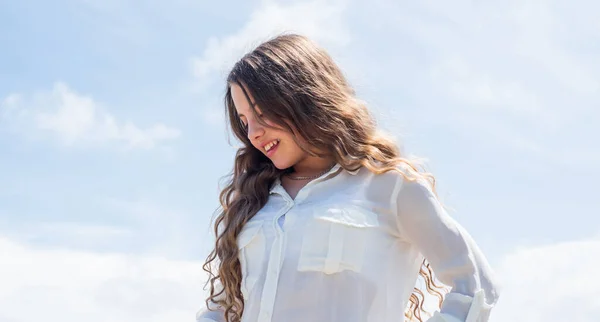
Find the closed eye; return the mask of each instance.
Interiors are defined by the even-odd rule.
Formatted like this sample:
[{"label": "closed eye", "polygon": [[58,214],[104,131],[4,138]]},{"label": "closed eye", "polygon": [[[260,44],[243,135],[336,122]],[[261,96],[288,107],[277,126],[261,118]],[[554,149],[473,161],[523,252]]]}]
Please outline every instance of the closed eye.
[{"label": "closed eye", "polygon": [[[248,126],[248,124],[240,117],[243,117],[243,115],[238,115],[240,116],[239,120],[240,124],[244,130],[247,130]],[[262,113],[257,113],[258,117],[263,118],[265,118],[265,115]]]}]

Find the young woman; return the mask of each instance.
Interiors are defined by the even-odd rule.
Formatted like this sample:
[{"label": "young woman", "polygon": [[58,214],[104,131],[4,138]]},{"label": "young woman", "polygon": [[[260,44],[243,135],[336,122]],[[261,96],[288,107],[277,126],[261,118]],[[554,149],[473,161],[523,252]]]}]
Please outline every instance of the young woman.
[{"label": "young woman", "polygon": [[[210,274],[210,294],[206,307],[197,314],[197,322],[396,322],[406,320],[425,321],[421,314],[425,294],[415,286],[420,274],[428,292],[438,297],[440,307],[426,321],[433,322],[485,322],[498,298],[498,288],[486,259],[468,233],[448,215],[436,197],[434,179],[412,161],[402,156],[394,142],[381,134],[364,104],[355,97],[354,92],[330,56],[307,38],[297,35],[281,35],[262,44],[237,62],[228,76],[225,103],[232,132],[244,144],[237,152],[231,181],[220,195],[222,210],[215,222],[216,245],[203,268]],[[436,278],[450,289],[435,284],[434,273]]]}]

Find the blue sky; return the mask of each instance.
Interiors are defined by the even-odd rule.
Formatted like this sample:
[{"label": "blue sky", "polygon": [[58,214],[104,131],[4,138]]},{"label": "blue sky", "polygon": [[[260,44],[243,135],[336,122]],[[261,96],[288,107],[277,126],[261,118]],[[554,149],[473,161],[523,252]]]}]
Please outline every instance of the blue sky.
[{"label": "blue sky", "polygon": [[591,1],[457,1],[449,3],[378,0],[370,3],[350,0],[316,1],[124,1],[62,0],[50,2],[25,0],[18,2],[0,1],[0,221],[0,322],[48,319],[66,321],[190,321],[202,302],[200,266],[211,246],[209,221],[218,204],[219,180],[230,171],[237,142],[228,143],[223,117],[224,78],[233,61],[258,43],[286,30],[308,35],[330,51],[360,95],[371,107],[382,127],[402,141],[406,153],[424,157],[438,181],[440,196],[480,245],[504,284],[504,293],[491,321],[590,321],[600,314],[596,291],[600,286],[594,268],[600,265],[600,199],[595,195],[600,175],[599,121],[600,117],[600,24],[596,18],[599,5]]}]

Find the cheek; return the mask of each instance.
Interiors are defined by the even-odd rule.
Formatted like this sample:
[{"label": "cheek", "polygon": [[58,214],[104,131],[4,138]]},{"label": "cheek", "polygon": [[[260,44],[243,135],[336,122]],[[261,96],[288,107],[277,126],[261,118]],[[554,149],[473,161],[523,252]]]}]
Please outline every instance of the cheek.
[{"label": "cheek", "polygon": [[289,137],[288,140],[289,143],[287,149],[289,154],[296,156],[302,155],[305,153],[297,143],[295,142],[293,137]]},{"label": "cheek", "polygon": [[280,126],[268,119],[265,119],[265,123],[275,128],[280,128]]}]

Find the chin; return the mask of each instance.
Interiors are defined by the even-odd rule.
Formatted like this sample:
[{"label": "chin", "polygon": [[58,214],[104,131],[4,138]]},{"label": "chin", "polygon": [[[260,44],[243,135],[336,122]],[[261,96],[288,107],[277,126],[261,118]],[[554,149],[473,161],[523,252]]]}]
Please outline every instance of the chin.
[{"label": "chin", "polygon": [[271,160],[273,164],[276,168],[280,170],[284,170],[289,168],[293,166],[294,163],[289,160]]},{"label": "chin", "polygon": [[273,164],[277,169],[282,170],[289,168],[290,167],[285,164],[280,162],[272,161]]}]

